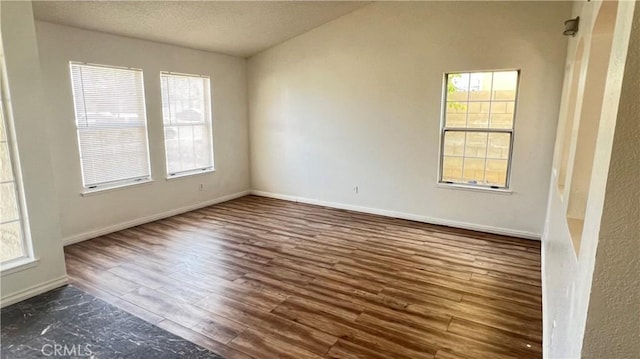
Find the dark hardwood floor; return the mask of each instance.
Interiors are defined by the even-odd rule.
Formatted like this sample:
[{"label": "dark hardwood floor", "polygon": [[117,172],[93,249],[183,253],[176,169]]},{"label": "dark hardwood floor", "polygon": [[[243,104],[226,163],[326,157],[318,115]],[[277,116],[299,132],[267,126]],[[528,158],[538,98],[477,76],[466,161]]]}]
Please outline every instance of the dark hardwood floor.
[{"label": "dark hardwood floor", "polygon": [[158,326],[207,348],[227,358],[492,358],[541,358],[541,330],[540,246],[537,242],[253,196],[238,199],[65,247],[67,267],[72,284]]}]

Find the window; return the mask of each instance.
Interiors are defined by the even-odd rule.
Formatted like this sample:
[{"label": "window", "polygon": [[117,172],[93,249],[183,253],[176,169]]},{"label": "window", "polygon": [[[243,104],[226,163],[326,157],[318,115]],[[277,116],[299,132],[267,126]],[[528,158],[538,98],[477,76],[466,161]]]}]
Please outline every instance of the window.
[{"label": "window", "polygon": [[461,184],[499,189],[505,189],[509,187],[511,152],[513,141],[514,118],[519,75],[519,71],[491,71],[493,72],[449,73],[445,76],[444,112],[442,125],[440,183]]},{"label": "window", "polygon": [[71,62],[70,67],[76,118],[76,122],[84,188],[88,191],[136,183],[150,179],[150,170],[142,70],[119,68],[97,65],[91,65]]},{"label": "window", "polygon": [[214,164],[212,138],[212,127],[210,99],[210,81],[208,77],[193,75],[186,75],[162,72],[161,77],[161,83],[164,127],[167,173],[169,177],[198,173],[213,170]]},{"label": "window", "polygon": [[0,196],[1,200],[0,221],[0,231],[1,235],[0,248],[0,263],[5,264],[29,256],[24,227],[24,217],[21,205],[19,183],[16,178],[17,166],[13,165],[15,157],[12,158],[13,149],[9,140],[10,136],[7,132],[8,127],[6,122],[5,109],[2,103],[0,106],[0,116],[2,117],[0,123]]}]

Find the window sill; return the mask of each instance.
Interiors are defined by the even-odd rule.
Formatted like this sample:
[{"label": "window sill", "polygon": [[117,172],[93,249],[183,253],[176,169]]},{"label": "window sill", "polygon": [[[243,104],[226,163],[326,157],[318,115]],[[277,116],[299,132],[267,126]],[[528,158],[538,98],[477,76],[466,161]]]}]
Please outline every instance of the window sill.
[{"label": "window sill", "polygon": [[460,184],[438,183],[437,186],[438,188],[459,190],[468,191],[480,192],[496,194],[505,195],[511,195],[515,192],[509,189],[499,188],[492,188]]},{"label": "window sill", "polygon": [[95,195],[107,192],[125,189],[131,187],[143,185],[152,183],[154,179],[149,179],[141,181],[116,185],[107,187],[95,189],[85,189],[81,194],[83,197]]},{"label": "window sill", "polygon": [[186,172],[181,174],[173,175],[175,176],[166,177],[166,181],[171,181],[187,177],[195,176],[205,174],[209,174],[215,172],[215,168],[211,168],[213,169],[205,170],[206,171],[198,170],[190,172]]},{"label": "window sill", "polygon": [[2,277],[31,268],[35,267],[40,263],[38,258],[25,257],[17,260],[12,261],[0,267]]}]

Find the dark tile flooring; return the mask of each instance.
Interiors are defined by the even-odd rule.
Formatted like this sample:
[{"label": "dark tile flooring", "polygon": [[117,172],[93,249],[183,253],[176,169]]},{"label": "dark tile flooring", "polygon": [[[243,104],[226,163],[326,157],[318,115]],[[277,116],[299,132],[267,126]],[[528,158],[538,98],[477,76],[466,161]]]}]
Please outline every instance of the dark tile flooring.
[{"label": "dark tile flooring", "polygon": [[65,286],[2,309],[1,314],[1,358],[14,358],[62,357],[71,358],[151,358],[155,359],[174,358],[222,358],[205,349],[142,320],[72,286]]}]

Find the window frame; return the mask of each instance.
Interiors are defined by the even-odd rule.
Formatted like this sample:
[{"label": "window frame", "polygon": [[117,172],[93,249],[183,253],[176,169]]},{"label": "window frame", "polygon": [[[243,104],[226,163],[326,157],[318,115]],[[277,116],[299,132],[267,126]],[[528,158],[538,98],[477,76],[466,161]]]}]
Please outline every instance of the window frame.
[{"label": "window frame", "polygon": [[18,268],[27,265],[36,261],[32,243],[22,177],[22,172],[19,160],[18,149],[16,143],[15,134],[11,106],[8,96],[5,97],[8,92],[3,57],[2,62],[2,91],[0,110],[0,119],[3,123],[5,134],[5,139],[0,141],[6,143],[13,179],[2,183],[12,182],[14,185],[14,189],[18,214],[18,219],[3,222],[3,224],[9,223],[18,222],[20,229],[20,238],[22,250],[22,255],[5,261],[0,261],[0,272],[4,275],[14,272]]},{"label": "window frame", "polygon": [[[160,87],[163,135],[163,141],[165,160],[165,175],[166,180],[170,180],[187,177],[195,175],[215,172],[215,157],[213,129],[213,112],[211,84],[211,80],[210,76],[204,75],[176,72],[168,71],[160,71]],[[198,78],[204,80],[204,92],[203,96],[205,101],[205,120],[204,124],[207,125],[210,142],[209,150],[211,158],[211,165],[206,167],[197,168],[176,172],[169,172],[169,158],[167,149],[166,134],[165,130],[167,126],[172,127],[191,127],[195,125],[202,125],[201,123],[195,124],[181,124],[177,123],[168,125],[165,123],[164,102],[165,97],[163,89],[163,76],[175,77]]]},{"label": "window frame", "polygon": [[[74,124],[76,135],[78,153],[78,160],[80,164],[80,171],[82,186],[81,195],[85,196],[96,193],[129,187],[153,181],[153,175],[151,165],[151,157],[149,139],[149,128],[147,110],[146,95],[143,69],[123,66],[90,63],[78,61],[69,61],[69,74],[73,104]],[[140,73],[140,82],[142,93],[144,124],[144,132],[146,148],[147,166],[148,175],[115,180],[91,185],[87,185],[85,178],[80,132],[80,128],[78,124],[77,102],[72,69],[74,65],[77,66],[113,69],[131,71]]]},{"label": "window frame", "polygon": [[[507,68],[505,69],[475,70],[463,71],[448,71],[443,74],[442,101],[441,111],[439,147],[439,164],[437,174],[437,185],[446,188],[458,188],[483,191],[512,193],[511,179],[515,133],[516,117],[520,93],[521,69],[513,68]],[[507,72],[508,71],[514,71],[517,73],[516,86],[516,92],[514,100],[513,118],[511,128],[497,128],[493,129],[489,128],[446,127],[447,103],[448,94],[447,89],[448,79],[449,75],[462,74]],[[478,133],[506,133],[510,134],[509,149],[507,160],[507,167],[504,187],[493,185],[467,183],[448,181],[443,180],[444,155],[445,137],[447,132]],[[492,99],[487,102],[493,102]]]}]

